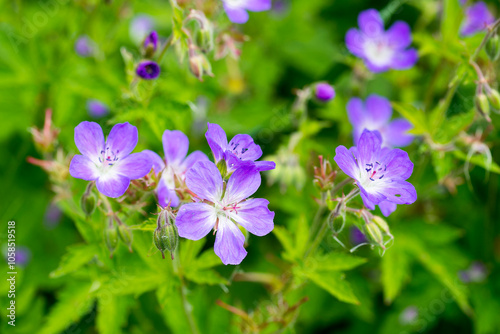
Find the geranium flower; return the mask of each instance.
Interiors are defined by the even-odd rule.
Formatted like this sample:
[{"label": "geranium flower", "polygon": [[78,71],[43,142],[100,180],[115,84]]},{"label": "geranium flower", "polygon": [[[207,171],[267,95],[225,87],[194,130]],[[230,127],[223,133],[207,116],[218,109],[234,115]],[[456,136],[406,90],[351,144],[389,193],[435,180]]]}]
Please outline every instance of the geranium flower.
[{"label": "geranium flower", "polygon": [[484,30],[491,24],[495,21],[495,17],[489,11],[487,6],[484,2],[480,1],[465,9],[465,21],[461,29],[461,34],[464,36],[468,36]]},{"label": "geranium flower", "polygon": [[349,51],[356,56],[363,59],[369,70],[373,72],[381,72],[386,71],[390,68],[400,70],[411,68],[417,62],[418,56],[416,49],[407,49],[412,40],[410,28],[407,23],[400,21],[395,22],[386,32],[384,29],[384,23],[378,11],[374,9],[369,9],[360,13],[358,17],[359,30],[354,28],[347,31],[346,38],[346,45]]},{"label": "geranium flower", "polygon": [[231,22],[240,24],[244,23],[248,21],[249,17],[247,10],[255,12],[270,10],[271,8],[271,0],[222,0],[224,9],[228,17]]},{"label": "geranium flower", "polygon": [[216,234],[214,249],[215,253],[220,257],[223,263],[236,265],[242,262],[247,253],[244,247],[245,238],[237,223],[254,235],[263,236],[271,232],[274,227],[274,213],[268,209],[269,202],[265,199],[248,199],[260,187],[261,179],[258,169],[252,163],[247,163],[235,171],[229,179],[226,185],[215,164],[209,161],[202,161],[196,163],[186,174],[186,186],[199,197],[200,202],[185,204],[180,208],[176,219],[176,224],[180,236],[192,240],[199,240],[208,234],[213,227]]},{"label": "geranium flower", "polygon": [[348,150],[345,146],[340,146],[336,148],[336,155],[334,159],[342,171],[355,180],[360,192],[361,197],[365,206],[371,210],[375,209],[375,205],[379,205],[385,217],[389,215],[396,209],[396,204],[411,204],[416,201],[417,197],[416,191],[413,185],[406,181],[411,175],[413,170],[413,164],[410,160],[407,153],[400,149],[382,148],[382,137],[378,131],[370,131],[365,129],[359,139],[357,147],[352,147]]},{"label": "geranium flower", "polygon": [[259,171],[270,170],[274,169],[276,166],[274,162],[270,161],[254,161],[262,157],[262,151],[259,145],[255,144],[251,136],[246,134],[239,134],[234,137],[228,142],[227,137],[223,129],[219,125],[208,123],[208,129],[205,135],[214,157],[216,164],[222,160],[226,160],[227,169],[229,174],[237,169],[243,162],[253,162]]},{"label": "geranium flower", "polygon": [[403,147],[409,145],[414,139],[413,135],[407,133],[408,130],[412,129],[412,124],[404,118],[399,118],[391,121],[392,109],[390,102],[383,97],[372,94],[366,99],[365,103],[359,98],[352,98],[347,105],[347,110],[349,119],[354,128],[353,135],[355,146],[365,128],[371,131],[375,130],[379,131],[383,139],[382,146],[393,147]]},{"label": "geranium flower", "polygon": [[165,158],[164,160],[155,152],[148,150],[143,151],[149,155],[153,164],[153,169],[157,175],[162,170],[163,172],[156,190],[159,204],[163,207],[170,206],[175,207],[179,205],[180,201],[175,189],[176,178],[183,183],[186,171],[199,161],[208,160],[208,157],[200,151],[195,151],[186,157],[189,145],[189,139],[184,133],[178,130],[165,130],[162,137]]},{"label": "geranium flower", "polygon": [[136,127],[128,123],[115,124],[105,142],[102,130],[98,123],[92,122],[84,121],[75,128],[75,144],[82,155],[75,155],[71,161],[69,171],[71,176],[89,181],[96,181],[96,186],[99,191],[106,196],[115,198],[123,195],[127,189],[131,180],[140,178],[148,174],[152,167],[152,163],[148,155],[142,152],[130,154],[138,143],[138,132]]},{"label": "geranium flower", "polygon": [[136,74],[143,79],[150,80],[155,79],[159,76],[160,72],[160,68],[158,64],[156,62],[152,61],[144,61],[140,63],[139,64],[136,69]]}]

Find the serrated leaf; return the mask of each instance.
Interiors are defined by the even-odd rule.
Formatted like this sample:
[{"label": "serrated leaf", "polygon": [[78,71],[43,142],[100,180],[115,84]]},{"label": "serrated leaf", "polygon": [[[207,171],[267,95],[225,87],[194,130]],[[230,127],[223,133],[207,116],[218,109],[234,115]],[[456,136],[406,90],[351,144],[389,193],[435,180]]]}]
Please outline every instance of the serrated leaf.
[{"label": "serrated leaf", "polygon": [[134,299],[130,296],[119,296],[109,294],[97,299],[97,310],[96,325],[97,329],[100,334],[117,334],[122,332],[121,329],[126,322],[128,313],[128,308],[134,303]]},{"label": "serrated leaf", "polygon": [[403,286],[403,285],[409,274],[409,264],[410,260],[407,254],[399,246],[399,241],[397,237],[395,237],[394,245],[389,249],[385,253],[381,260],[382,281],[385,303],[390,304],[400,292]]},{"label": "serrated leaf", "polygon": [[345,274],[338,272],[317,272],[308,270],[304,272],[305,276],[307,277],[318,286],[328,292],[333,296],[341,301],[348,303],[355,304],[360,304],[352,289],[349,282],[345,281]]},{"label": "serrated leaf", "polygon": [[416,135],[420,135],[430,133],[425,113],[421,110],[409,104],[404,104],[400,103],[392,102],[392,107],[396,110],[413,125],[413,129],[409,132]]},{"label": "serrated leaf", "polygon": [[142,224],[138,225],[129,226],[130,229],[134,230],[153,231],[157,228],[157,223],[156,218],[149,218],[149,219],[143,222]]},{"label": "serrated leaf", "polygon": [[209,270],[193,270],[189,269],[185,271],[185,277],[189,280],[198,284],[206,284],[211,285],[224,284],[228,284],[229,282],[217,272],[213,270],[207,269]]},{"label": "serrated leaf", "polygon": [[51,278],[57,278],[68,274],[75,271],[83,266],[93,259],[97,255],[99,251],[98,247],[94,245],[88,245],[75,245],[68,247],[67,252],[62,258],[58,267],[58,268],[51,272],[50,275]]},{"label": "serrated leaf", "polygon": [[94,302],[94,298],[90,291],[90,283],[86,282],[75,282],[70,285],[66,286],[60,295],[57,302],[52,307],[49,314],[47,315],[45,323],[39,331],[36,331],[40,334],[48,334],[59,333],[68,327],[73,323],[77,321],[91,310]]},{"label": "serrated leaf", "polygon": [[350,270],[363,264],[367,262],[367,259],[359,257],[344,253],[336,252],[326,254],[322,255],[318,255],[314,257],[310,257],[306,262],[306,267],[308,270],[323,271],[341,271]]}]

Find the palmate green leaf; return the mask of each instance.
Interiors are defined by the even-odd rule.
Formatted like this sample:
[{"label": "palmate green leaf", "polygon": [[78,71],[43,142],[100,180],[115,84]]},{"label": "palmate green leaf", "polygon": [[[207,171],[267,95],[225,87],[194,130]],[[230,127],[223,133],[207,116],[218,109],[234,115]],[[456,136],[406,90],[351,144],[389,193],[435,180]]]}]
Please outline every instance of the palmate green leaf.
[{"label": "palmate green leaf", "polygon": [[407,104],[392,102],[392,107],[396,110],[415,127],[409,132],[416,135],[422,135],[430,132],[425,113],[421,110],[409,104]]},{"label": "palmate green leaf", "polygon": [[70,285],[66,286],[59,296],[58,300],[49,313],[46,318],[45,323],[37,333],[42,334],[50,334],[59,333],[70,326],[73,323],[77,321],[91,310],[94,302],[94,297],[91,291],[91,282],[81,282],[73,281]]},{"label": "palmate green leaf", "polygon": [[[484,155],[473,155],[470,159],[470,163],[474,165],[480,166],[488,171],[500,174],[500,166],[496,163],[493,160],[491,164],[487,164],[489,163]],[[465,161],[469,160],[468,159],[466,154],[458,150],[456,150],[452,153],[459,159]]]},{"label": "palmate green leaf", "polygon": [[367,259],[340,252],[333,252],[331,253],[323,254],[308,258],[306,262],[306,266],[307,270],[324,271],[344,271],[353,269],[367,262]]},{"label": "palmate green leaf", "polygon": [[156,218],[152,217],[150,218],[142,223],[142,224],[137,225],[129,226],[130,229],[135,230],[150,231],[154,231],[157,227],[157,222]]},{"label": "palmate green leaf", "polygon": [[100,334],[118,334],[122,332],[121,328],[123,327],[127,319],[128,309],[134,304],[134,298],[130,296],[105,295],[97,299],[97,309],[96,326]]},{"label": "palmate green leaf", "polygon": [[206,284],[210,285],[225,284],[229,284],[228,280],[223,277],[217,272],[214,270],[207,269],[205,270],[199,270],[188,268],[187,267],[184,273],[186,278],[191,281],[198,284]]},{"label": "palmate green leaf", "polygon": [[409,277],[409,267],[410,259],[401,246],[397,236],[395,236],[394,245],[389,249],[385,253],[381,260],[382,281],[384,296],[384,300],[386,304],[391,304],[400,292],[406,279]]},{"label": "palmate green leaf", "polygon": [[319,287],[325,290],[335,297],[341,301],[348,303],[355,304],[359,304],[359,301],[355,295],[350,285],[350,283],[345,280],[345,274],[341,272],[331,271],[319,271],[305,270],[304,272],[305,276],[313,282]]},{"label": "palmate green leaf", "polygon": [[441,125],[435,133],[433,137],[434,142],[442,144],[448,143],[455,139],[458,134],[463,131],[474,121],[475,111],[471,109],[470,111],[453,116],[445,119]]},{"label": "palmate green leaf", "polygon": [[75,245],[68,247],[67,253],[63,256],[57,269],[56,269],[50,273],[50,278],[57,278],[66,275],[75,271],[86,264],[99,254],[99,248],[95,245],[80,244],[82,245]]},{"label": "palmate green leaf", "polygon": [[161,308],[161,313],[166,323],[174,334],[178,334],[193,333],[191,326],[196,326],[193,321],[190,325],[185,309],[191,309],[193,306],[189,304],[186,295],[187,291],[183,291],[181,285],[177,276],[174,276],[159,287],[156,291],[156,295]]},{"label": "palmate green leaf", "polygon": [[111,275],[104,278],[99,288],[96,292],[96,296],[105,296],[110,294],[118,296],[123,295],[132,295],[137,297],[144,293],[155,289],[169,279],[157,271],[142,270],[140,271],[131,273],[123,271],[115,272]]}]

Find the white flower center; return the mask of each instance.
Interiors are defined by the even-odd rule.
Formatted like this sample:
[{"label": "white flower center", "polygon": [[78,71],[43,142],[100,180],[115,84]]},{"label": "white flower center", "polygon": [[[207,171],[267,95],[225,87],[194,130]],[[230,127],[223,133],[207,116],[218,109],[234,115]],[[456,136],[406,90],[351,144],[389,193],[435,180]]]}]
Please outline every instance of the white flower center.
[{"label": "white flower center", "polygon": [[367,39],[364,44],[364,50],[367,57],[371,63],[378,66],[382,66],[389,65],[391,62],[393,57],[394,51],[385,40],[377,39],[379,40]]},{"label": "white flower center", "polygon": [[387,170],[387,166],[381,164],[377,161],[369,163],[366,163],[365,166],[361,166],[360,171],[360,184],[364,189],[368,189],[376,186],[380,184],[379,180],[382,180]]}]

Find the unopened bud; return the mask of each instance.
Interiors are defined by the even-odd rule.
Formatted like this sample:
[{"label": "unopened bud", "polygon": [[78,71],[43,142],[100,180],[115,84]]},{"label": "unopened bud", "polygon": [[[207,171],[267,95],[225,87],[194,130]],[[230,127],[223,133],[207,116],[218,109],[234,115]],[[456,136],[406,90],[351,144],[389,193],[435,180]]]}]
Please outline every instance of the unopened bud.
[{"label": "unopened bud", "polygon": [[476,108],[481,114],[486,116],[489,115],[490,111],[490,108],[487,96],[483,93],[479,93],[481,94],[476,95],[475,100],[475,104]]},{"label": "unopened bud", "polygon": [[375,223],[371,222],[367,222],[363,227],[365,233],[364,234],[373,242],[381,246],[383,246],[383,235],[380,229]]},{"label": "unopened bud", "polygon": [[112,257],[112,255],[118,244],[118,233],[117,229],[114,225],[113,218],[109,217],[110,220],[108,225],[104,231],[104,236],[106,245],[111,254],[110,257]]},{"label": "unopened bud", "polygon": [[374,223],[380,228],[382,232],[388,235],[391,235],[389,227],[386,221],[382,218],[378,216],[374,216],[372,219],[373,223]]},{"label": "unopened bud", "polygon": [[118,224],[117,228],[118,234],[120,238],[129,249],[131,253],[132,251],[132,243],[133,237],[132,233],[128,227],[125,224],[121,223],[123,224]]},{"label": "unopened bud", "polygon": [[85,192],[81,199],[81,207],[83,211],[87,217],[91,216],[95,210],[96,206],[96,197],[93,193],[89,193]]},{"label": "unopened bud", "polygon": [[206,75],[213,77],[213,74],[211,69],[211,65],[206,56],[202,53],[198,51],[195,45],[191,44],[189,47],[189,63],[191,72],[201,81],[203,81],[203,76]]},{"label": "unopened bud", "polygon": [[152,58],[154,54],[157,49],[158,43],[158,35],[156,31],[152,31],[151,33],[147,35],[145,39],[143,44],[144,48],[144,53],[146,58]]},{"label": "unopened bud", "polygon": [[496,32],[491,38],[489,38],[485,46],[485,50],[487,54],[491,61],[495,61],[499,59],[500,57],[500,38]]},{"label": "unopened bud", "polygon": [[345,218],[346,214],[345,213],[345,204],[341,201],[340,201],[332,212],[328,218],[328,222],[330,229],[331,229],[334,236],[338,235],[343,229],[344,228],[346,219]]},{"label": "unopened bud", "polygon": [[178,231],[174,221],[172,221],[171,213],[166,210],[162,210],[158,216],[157,223],[158,227],[155,229],[153,241],[158,250],[160,250],[164,259],[164,251],[168,250],[171,254],[172,260],[174,256],[173,254],[178,244],[178,238],[179,240]]},{"label": "unopened bud", "polygon": [[491,89],[488,93],[488,95],[487,96],[490,103],[495,109],[500,110],[500,94],[497,90],[493,89]]}]

